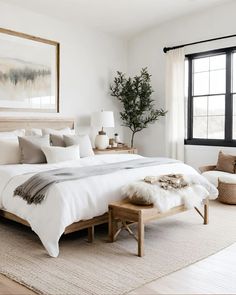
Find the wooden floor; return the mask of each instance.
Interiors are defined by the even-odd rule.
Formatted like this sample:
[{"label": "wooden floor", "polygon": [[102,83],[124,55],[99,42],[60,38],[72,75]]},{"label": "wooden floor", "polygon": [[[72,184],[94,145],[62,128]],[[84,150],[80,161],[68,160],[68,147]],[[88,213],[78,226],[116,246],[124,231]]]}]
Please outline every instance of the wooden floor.
[{"label": "wooden floor", "polygon": [[[236,294],[236,243],[228,248],[227,248],[216,254],[196,263],[174,273],[147,284],[129,293],[129,295],[135,295],[140,294],[144,295],[159,294]],[[10,294],[15,295],[31,295],[35,293],[24,287],[12,281],[4,276],[0,275],[0,295],[6,295]]]}]

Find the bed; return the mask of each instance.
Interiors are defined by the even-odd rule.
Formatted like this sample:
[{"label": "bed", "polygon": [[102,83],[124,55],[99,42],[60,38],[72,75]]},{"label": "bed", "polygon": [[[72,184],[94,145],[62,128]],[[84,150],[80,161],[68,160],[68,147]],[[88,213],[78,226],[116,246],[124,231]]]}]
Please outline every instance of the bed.
[{"label": "bed", "polygon": [[[53,164],[31,164],[0,165],[0,215],[5,218],[10,219],[31,227],[34,232],[38,235],[42,243],[50,256],[57,257],[59,253],[59,240],[62,234],[66,234],[83,229],[88,228],[88,237],[91,242],[93,238],[94,226],[100,224],[108,222],[108,217],[107,212],[109,203],[118,201],[122,199],[121,187],[127,183],[141,179],[148,175],[155,175],[173,173],[192,174],[199,178],[199,182],[202,186],[202,192],[201,201],[207,197],[215,199],[217,196],[217,190],[201,176],[191,167],[180,162],[176,163],[142,168],[129,171],[118,171],[104,175],[99,175],[82,179],[53,184],[49,191],[47,197],[42,203],[37,205],[33,204],[29,205],[21,198],[17,196],[13,196],[14,189],[32,176],[38,172],[60,168],[69,167],[81,167],[97,165],[102,165],[142,158],[140,155],[130,154],[121,154],[117,155],[97,155],[84,158],[78,161],[69,162],[64,162]],[[6,131],[13,130],[17,128],[44,128],[46,127],[58,129],[66,127],[74,128],[74,120],[63,118],[0,118],[0,131]],[[171,210],[176,207],[184,207],[183,202],[180,196],[173,194],[166,202],[166,211]]]}]

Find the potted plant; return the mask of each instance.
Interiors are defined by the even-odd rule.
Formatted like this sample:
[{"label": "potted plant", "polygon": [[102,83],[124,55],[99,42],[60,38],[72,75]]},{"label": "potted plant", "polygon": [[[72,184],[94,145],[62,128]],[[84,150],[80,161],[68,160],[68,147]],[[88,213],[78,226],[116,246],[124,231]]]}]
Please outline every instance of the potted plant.
[{"label": "potted plant", "polygon": [[123,109],[120,113],[121,118],[123,122],[123,126],[127,127],[131,130],[132,134],[131,139],[131,147],[133,147],[135,134],[148,127],[149,124],[153,124],[158,120],[160,116],[165,116],[166,111],[162,109],[156,109],[154,106],[154,101],[151,97],[152,93],[154,92],[151,85],[151,75],[148,73],[147,68],[143,68],[139,76],[131,77],[126,78],[124,73],[118,71],[117,75],[114,79],[114,83],[110,86],[111,96],[116,97],[123,104]]}]

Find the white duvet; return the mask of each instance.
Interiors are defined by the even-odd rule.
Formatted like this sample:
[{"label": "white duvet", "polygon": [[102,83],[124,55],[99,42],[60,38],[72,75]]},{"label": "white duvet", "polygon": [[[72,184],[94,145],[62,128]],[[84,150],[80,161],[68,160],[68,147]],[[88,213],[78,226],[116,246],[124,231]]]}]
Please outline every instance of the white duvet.
[{"label": "white duvet", "polygon": [[[53,184],[50,188],[43,203],[37,205],[33,204],[29,205],[21,198],[13,195],[14,189],[36,173],[47,170],[63,167],[95,165],[101,165],[107,163],[126,161],[142,157],[140,155],[122,154],[119,155],[98,155],[81,159],[76,162],[64,162],[56,164],[43,164],[31,165],[27,164],[9,165],[0,165],[0,208],[12,213],[28,221],[32,229],[39,237],[50,256],[57,257],[59,253],[59,249],[58,242],[66,227],[71,224],[78,221],[89,219],[107,212],[109,203],[118,200],[122,198],[121,191],[122,186],[130,182],[141,179],[148,175],[158,175],[172,173],[182,173],[188,175],[199,175],[199,180],[202,184],[204,191],[202,198],[209,196],[216,199],[217,194],[217,190],[191,167],[182,163],[168,164],[115,172],[110,174],[95,176],[84,179],[70,181]],[[182,196],[173,193],[166,201],[165,210],[183,204]]]}]

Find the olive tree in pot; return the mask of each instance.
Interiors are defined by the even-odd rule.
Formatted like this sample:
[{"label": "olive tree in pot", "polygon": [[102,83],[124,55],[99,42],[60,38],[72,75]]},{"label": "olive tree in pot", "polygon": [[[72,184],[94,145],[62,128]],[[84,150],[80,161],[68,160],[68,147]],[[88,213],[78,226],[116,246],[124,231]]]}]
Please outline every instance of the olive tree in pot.
[{"label": "olive tree in pot", "polygon": [[121,118],[123,122],[123,126],[127,127],[131,130],[132,134],[131,139],[131,147],[133,147],[135,134],[148,127],[148,125],[156,122],[161,116],[165,116],[166,111],[162,109],[156,109],[154,106],[154,101],[151,97],[152,93],[154,92],[151,85],[151,75],[148,73],[147,68],[143,68],[139,76],[131,77],[126,78],[125,74],[118,71],[113,83],[110,87],[111,96],[116,97],[123,104],[123,109],[120,113]]}]

